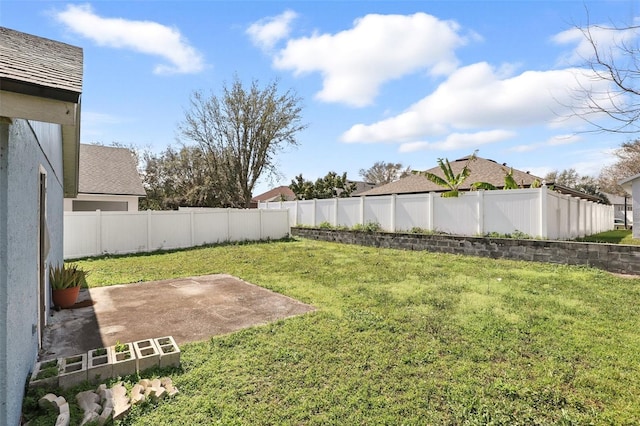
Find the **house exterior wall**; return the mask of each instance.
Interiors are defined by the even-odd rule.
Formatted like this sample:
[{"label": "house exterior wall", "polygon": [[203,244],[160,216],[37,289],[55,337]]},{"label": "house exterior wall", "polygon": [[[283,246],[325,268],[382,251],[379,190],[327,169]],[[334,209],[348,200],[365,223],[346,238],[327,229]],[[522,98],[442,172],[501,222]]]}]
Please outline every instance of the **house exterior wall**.
[{"label": "house exterior wall", "polygon": [[[635,225],[640,224],[640,179],[635,179],[632,183],[633,215],[633,219],[632,223]],[[634,239],[640,238],[640,226],[633,226],[632,235]]]},{"label": "house exterior wall", "polygon": [[[80,201],[94,203],[95,208],[91,209],[94,211],[96,210],[107,211],[122,211],[120,210],[114,210],[109,208],[109,203],[127,203],[127,211],[132,212],[138,212],[138,196],[112,195],[82,194],[78,194],[77,198],[72,199],[68,198],[64,200],[64,211],[73,211],[73,201]],[[85,204],[89,206],[89,203]],[[102,205],[102,203],[108,203]]]},{"label": "house exterior wall", "polygon": [[[0,329],[0,359],[4,363],[0,368],[0,414],[0,424],[14,425],[19,423],[25,381],[35,362],[38,352],[38,303],[39,273],[38,259],[40,223],[39,214],[40,174],[46,172],[46,220],[51,247],[45,260],[47,265],[60,263],[63,259],[63,237],[62,134],[61,126],[15,119],[10,125],[1,125],[0,148],[2,155],[0,162],[0,185],[2,185],[0,209],[0,252],[3,264],[0,270],[0,307],[2,315]],[[50,301],[50,289],[46,284],[45,300]],[[48,306],[44,317],[49,315]]]}]

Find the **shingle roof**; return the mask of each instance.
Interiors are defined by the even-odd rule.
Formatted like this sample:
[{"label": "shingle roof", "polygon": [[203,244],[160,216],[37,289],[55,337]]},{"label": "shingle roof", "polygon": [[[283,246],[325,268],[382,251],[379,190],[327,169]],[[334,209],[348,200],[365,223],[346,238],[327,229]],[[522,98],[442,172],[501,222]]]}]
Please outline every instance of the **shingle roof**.
[{"label": "shingle roof", "polygon": [[94,145],[80,144],[79,178],[79,193],[94,194],[127,195],[146,196],[145,191],[138,173],[136,161],[129,149]]},{"label": "shingle roof", "polygon": [[268,191],[264,193],[258,195],[252,198],[252,202],[262,202],[281,201],[283,195],[285,201],[290,201],[295,200],[295,193],[287,186],[279,186]]},{"label": "shingle roof", "polygon": [[[504,178],[511,168],[505,164],[500,164],[492,160],[477,157],[475,161],[469,163],[470,175],[460,187],[461,190],[469,190],[471,185],[476,182],[487,182],[499,188],[504,187]],[[438,192],[446,191],[446,189],[430,181],[422,175],[413,174],[385,185],[374,188],[358,195],[381,195],[411,193]],[[513,176],[516,182],[524,187],[528,187],[537,179],[542,181],[542,178],[527,173],[513,168]],[[450,162],[451,167],[455,174],[459,173],[467,162],[467,157]],[[442,177],[444,176],[440,167],[437,166],[426,171]]]},{"label": "shingle roof", "polygon": [[[50,97],[64,101],[77,102],[79,95],[82,91],[83,65],[83,52],[81,48],[2,27],[0,27],[0,85],[3,90],[25,93],[25,87],[29,88],[34,93],[26,93],[46,97]],[[54,89],[43,94],[42,88]]]}]

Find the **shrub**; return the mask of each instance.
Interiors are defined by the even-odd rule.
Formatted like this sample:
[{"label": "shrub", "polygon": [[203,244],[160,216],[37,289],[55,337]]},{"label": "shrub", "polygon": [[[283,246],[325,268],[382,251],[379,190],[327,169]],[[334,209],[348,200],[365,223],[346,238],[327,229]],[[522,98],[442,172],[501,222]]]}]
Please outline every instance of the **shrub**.
[{"label": "shrub", "polygon": [[376,232],[381,230],[382,229],[379,223],[377,222],[368,222],[365,224],[357,224],[353,226],[352,230],[356,231],[367,232]]}]

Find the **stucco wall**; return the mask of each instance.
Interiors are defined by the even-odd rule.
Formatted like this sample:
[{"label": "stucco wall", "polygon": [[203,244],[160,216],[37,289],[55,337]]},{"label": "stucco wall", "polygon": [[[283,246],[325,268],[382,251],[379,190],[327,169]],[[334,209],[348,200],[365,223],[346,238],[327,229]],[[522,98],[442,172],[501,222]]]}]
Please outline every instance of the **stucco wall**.
[{"label": "stucco wall", "polygon": [[[7,186],[4,216],[6,225],[6,236],[0,242],[2,252],[6,260],[6,268],[1,273],[0,283],[6,290],[5,321],[0,332],[6,345],[0,346],[0,352],[7,350],[5,365],[0,370],[0,383],[3,387],[0,397],[0,403],[6,406],[6,410],[0,410],[7,418],[0,418],[0,424],[17,424],[19,419],[25,381],[36,359],[38,351],[37,325],[38,321],[38,260],[39,222],[38,204],[41,171],[45,171],[47,178],[46,216],[50,239],[50,249],[46,264],[62,262],[63,254],[62,228],[63,222],[62,157],[61,129],[58,125],[39,123],[31,124],[24,120],[15,119],[9,127],[8,140],[4,148],[7,160],[6,177]],[[50,299],[48,286],[46,286],[46,300]],[[4,395],[6,401],[1,400]]]},{"label": "stucco wall", "polygon": [[527,240],[441,235],[409,234],[398,233],[342,231],[291,227],[291,235],[313,239],[368,246],[414,250],[423,250],[484,257],[591,266],[613,272],[640,275],[640,246],[541,240]]},{"label": "stucco wall", "polygon": [[[635,179],[632,184],[632,200],[633,206],[632,208],[633,224],[640,224],[640,179]],[[640,238],[640,226],[634,226],[632,232],[633,238],[637,239]]]}]

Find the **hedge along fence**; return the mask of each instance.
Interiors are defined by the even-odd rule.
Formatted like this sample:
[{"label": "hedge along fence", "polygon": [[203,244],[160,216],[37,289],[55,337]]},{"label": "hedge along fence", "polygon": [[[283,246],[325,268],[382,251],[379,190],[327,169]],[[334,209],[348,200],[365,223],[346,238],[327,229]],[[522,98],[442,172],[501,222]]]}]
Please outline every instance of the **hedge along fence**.
[{"label": "hedge along fence", "polygon": [[225,209],[198,209],[194,208],[175,211],[110,212],[64,212],[64,259],[94,256],[106,254],[121,254],[146,252],[164,249],[186,248],[215,243],[282,239],[289,235],[290,230],[287,210]]},{"label": "hedge along fence", "polygon": [[378,223],[386,232],[409,231],[414,228],[460,235],[483,235],[488,233],[511,234],[518,231],[531,236],[545,239],[564,240],[577,238],[613,229],[614,212],[612,206],[599,204],[551,191],[546,186],[542,188],[488,191],[483,190],[463,193],[458,198],[443,198],[434,193],[358,197],[280,202],[259,203],[259,209],[288,209],[290,226],[318,226],[324,222],[336,227],[341,226],[351,228],[357,224],[364,225],[371,222]]},{"label": "hedge along fence", "polygon": [[444,235],[352,231],[293,227],[291,231],[292,235],[310,239],[368,246],[412,250],[422,250],[494,258],[589,266],[617,273],[640,275],[640,246],[561,241],[497,238]]}]

